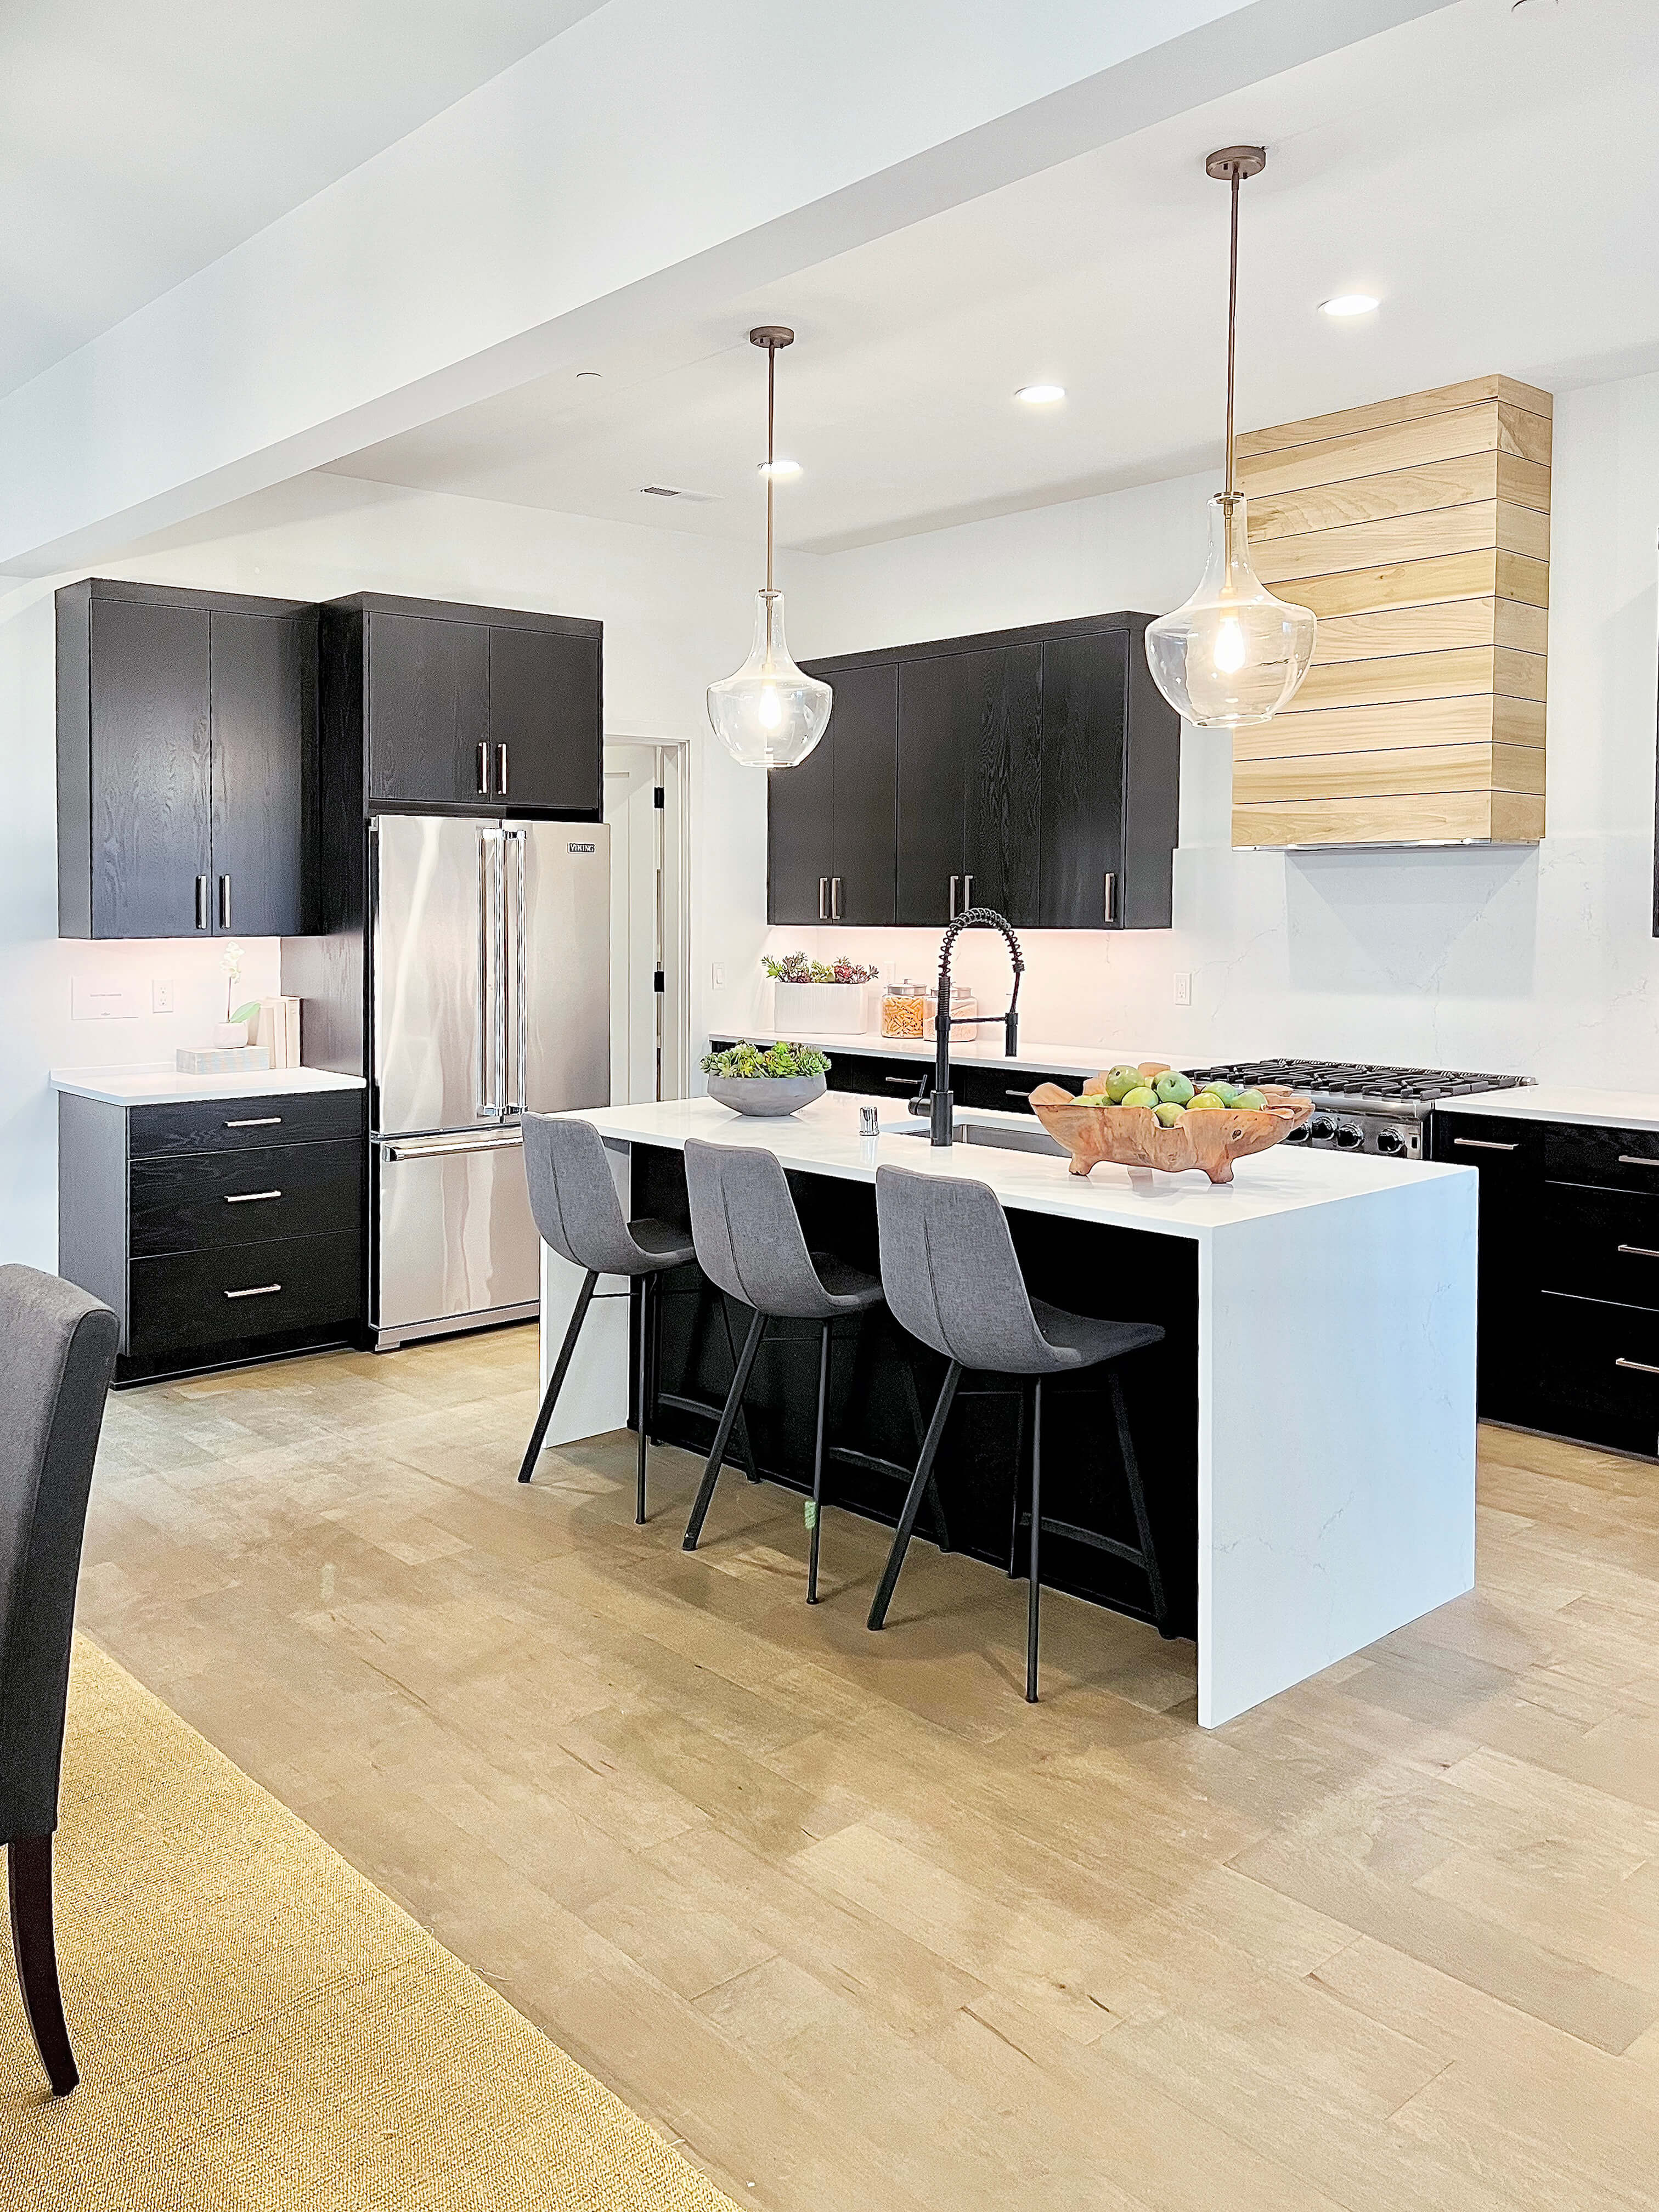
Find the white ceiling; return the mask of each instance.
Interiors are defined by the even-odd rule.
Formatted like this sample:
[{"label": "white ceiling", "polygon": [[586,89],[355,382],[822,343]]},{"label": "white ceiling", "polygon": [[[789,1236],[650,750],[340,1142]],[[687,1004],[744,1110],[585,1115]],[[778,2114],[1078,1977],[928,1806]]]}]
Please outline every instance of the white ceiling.
[{"label": "white ceiling", "polygon": [[[1462,0],[1460,4],[967,204],[661,332],[647,354],[593,360],[600,381],[548,377],[339,461],[335,473],[717,535],[749,535],[760,526],[764,366],[744,337],[752,322],[786,320],[799,336],[779,364],[780,446],[805,472],[779,489],[781,538],[822,551],[1210,466],[1219,454],[1224,347],[1226,196],[1201,170],[1208,149],[1239,139],[1267,142],[1270,167],[1243,195],[1239,403],[1241,426],[1278,421],[1497,370],[1554,389],[1659,367],[1659,3],[1648,0]],[[1316,313],[1322,299],[1354,289],[1381,295],[1377,316],[1338,325]],[[1067,386],[1064,407],[1038,412],[1013,403],[1014,387],[1039,378]],[[647,483],[702,493],[702,503],[642,498]]]},{"label": "white ceiling", "polygon": [[0,7],[0,392],[10,390],[240,243],[597,8],[602,0],[6,0]]}]

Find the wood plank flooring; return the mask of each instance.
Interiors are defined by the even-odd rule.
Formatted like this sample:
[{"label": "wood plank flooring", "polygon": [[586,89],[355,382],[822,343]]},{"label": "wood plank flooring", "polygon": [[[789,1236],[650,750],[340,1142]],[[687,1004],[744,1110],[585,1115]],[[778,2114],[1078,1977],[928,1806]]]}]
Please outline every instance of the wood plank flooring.
[{"label": "wood plank flooring", "polygon": [[1659,1468],[1495,1429],[1483,1432],[1478,1591],[1213,1734],[1196,1729],[1194,1647],[1060,1595],[1044,1599],[1043,1704],[1021,1698],[1024,1589],[981,1565],[914,1550],[883,1637],[862,1626],[885,1534],[830,1510],[818,1607],[805,1607],[800,1501],[728,1474],[695,1558],[679,1548],[698,1466],[684,1453],[653,1455],[650,1526],[633,1526],[630,1436],[547,1454],[533,1486],[513,1481],[535,1407],[534,1333],[516,1330],[374,1358],[340,1353],[117,1396],[105,1425],[82,1582],[82,1627],[502,1990],[738,2199],[787,2212],[1426,2212],[1654,2206],[1659,2141]]}]

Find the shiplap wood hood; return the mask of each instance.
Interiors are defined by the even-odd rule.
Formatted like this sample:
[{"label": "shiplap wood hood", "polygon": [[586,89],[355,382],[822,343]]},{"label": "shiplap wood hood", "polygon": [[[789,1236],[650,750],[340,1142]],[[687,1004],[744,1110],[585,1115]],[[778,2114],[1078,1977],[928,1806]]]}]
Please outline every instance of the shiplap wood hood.
[{"label": "shiplap wood hood", "polygon": [[1234,846],[1535,842],[1543,836],[1552,398],[1547,392],[1495,375],[1242,435],[1237,445],[1238,488],[1249,495],[1251,557],[1269,588],[1315,611],[1320,623],[1314,663],[1291,706],[1267,725],[1234,732]]}]

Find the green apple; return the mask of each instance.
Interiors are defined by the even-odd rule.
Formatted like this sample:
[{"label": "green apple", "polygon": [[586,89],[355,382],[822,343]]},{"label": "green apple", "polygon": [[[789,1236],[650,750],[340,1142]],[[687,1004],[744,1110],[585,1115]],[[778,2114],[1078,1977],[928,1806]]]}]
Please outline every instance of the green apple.
[{"label": "green apple", "polygon": [[1105,1080],[1105,1088],[1111,1103],[1122,1103],[1130,1091],[1142,1086],[1143,1079],[1137,1066],[1121,1064],[1110,1070]]},{"label": "green apple", "polygon": [[1165,1128],[1178,1125],[1185,1117],[1186,1109],[1182,1103],[1175,1101],[1164,1101],[1158,1104],[1155,1110],[1157,1119]]},{"label": "green apple", "polygon": [[1197,1094],[1189,1103],[1188,1110],[1224,1110],[1224,1103],[1214,1091],[1206,1090]]},{"label": "green apple", "polygon": [[1241,1093],[1239,1086],[1218,1079],[1206,1085],[1206,1088],[1218,1097],[1224,1107],[1231,1107],[1236,1104]]},{"label": "green apple", "polygon": [[1194,1087],[1188,1077],[1170,1068],[1160,1073],[1154,1079],[1153,1086],[1160,1102],[1183,1107],[1194,1097]]},{"label": "green apple", "polygon": [[1243,1111],[1259,1111],[1267,1109],[1267,1102],[1260,1090],[1249,1089],[1239,1092],[1232,1103],[1235,1108]]},{"label": "green apple", "polygon": [[1127,1093],[1119,1103],[1125,1107],[1156,1109],[1160,1103],[1155,1091],[1148,1086],[1142,1085]]}]

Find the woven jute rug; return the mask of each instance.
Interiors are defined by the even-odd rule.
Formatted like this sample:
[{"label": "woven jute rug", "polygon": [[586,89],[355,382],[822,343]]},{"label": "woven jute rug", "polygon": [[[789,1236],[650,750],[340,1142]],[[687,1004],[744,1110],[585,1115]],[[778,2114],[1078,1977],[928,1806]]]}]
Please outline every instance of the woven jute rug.
[{"label": "woven jute rug", "polygon": [[84,1638],[77,1646],[57,1869],[59,1960],[82,2085],[65,2100],[51,2100],[28,2039],[5,1947],[0,1944],[0,2205],[10,2212],[732,2212],[726,2197],[319,1837]]}]

